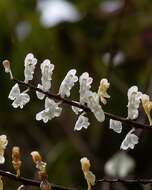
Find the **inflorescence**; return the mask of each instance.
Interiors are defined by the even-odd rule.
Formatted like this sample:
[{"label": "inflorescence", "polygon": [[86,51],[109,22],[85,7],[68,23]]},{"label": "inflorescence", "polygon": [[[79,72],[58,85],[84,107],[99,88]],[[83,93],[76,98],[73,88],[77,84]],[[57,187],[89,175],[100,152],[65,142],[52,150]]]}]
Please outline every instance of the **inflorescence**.
[{"label": "inflorescence", "polygon": [[[139,143],[139,137],[134,133],[136,125],[140,125],[134,121],[138,118],[139,114],[139,107],[141,103],[146,114],[150,125],[140,124],[143,128],[148,127],[152,125],[152,119],[150,113],[152,109],[152,103],[150,100],[149,96],[139,91],[137,86],[133,86],[128,89],[128,100],[127,109],[128,113],[126,118],[124,118],[117,116],[104,112],[103,108],[107,103],[110,99],[111,96],[107,93],[110,86],[109,81],[105,78],[101,79],[99,86],[96,92],[91,90],[91,85],[93,82],[93,78],[86,72],[82,73],[78,78],[76,69],[72,69],[68,71],[60,86],[57,94],[51,94],[50,91],[52,84],[52,77],[55,66],[47,59],[42,62],[40,66],[41,72],[41,82],[35,86],[31,85],[28,81],[32,81],[36,66],[38,61],[31,52],[25,57],[24,64],[24,81],[19,80],[14,78],[11,68],[10,62],[7,60],[3,61],[3,65],[5,69],[5,72],[10,74],[10,79],[17,83],[12,87],[8,97],[12,102],[12,106],[15,108],[23,108],[26,104],[30,102],[30,97],[28,93],[30,89],[36,90],[36,95],[39,100],[44,100],[44,109],[36,114],[36,120],[46,123],[50,120],[61,115],[62,111],[62,104],[65,103],[69,104],[71,108],[78,118],[76,122],[74,127],[74,131],[79,131],[84,128],[87,129],[90,124],[87,114],[90,110],[94,115],[98,122],[104,122],[106,116],[110,118],[109,123],[109,128],[118,133],[122,133],[122,122],[127,123],[132,125],[132,129],[128,133],[121,144],[120,148],[121,150],[134,149],[135,145]],[[117,176],[124,177],[133,166],[134,162],[126,154],[121,152],[105,165],[105,169],[109,175],[110,171],[112,171],[110,175],[117,174]],[[51,189],[51,185],[47,181],[46,167],[46,163],[42,161],[40,154],[36,151],[31,153],[31,154],[39,174],[39,178],[41,181],[40,189]],[[83,173],[88,185],[88,190],[90,190],[91,186],[95,184],[95,176],[90,170],[90,161],[85,157],[81,159],[81,164]],[[13,166],[16,171],[16,176],[19,177],[20,175],[20,169],[22,164],[21,160],[20,151],[19,147],[14,147],[12,151],[12,162]],[[3,164],[5,160],[4,155],[4,151],[8,143],[6,135],[0,135],[0,163]],[[70,97],[71,90],[74,86],[76,82],[79,82],[79,102],[67,100],[66,98]],[[118,162],[121,166],[125,168],[122,173],[116,166]],[[21,85],[27,88],[21,92],[20,85]],[[128,164],[126,169],[123,159]],[[0,180],[0,184],[2,184],[2,180]]]}]

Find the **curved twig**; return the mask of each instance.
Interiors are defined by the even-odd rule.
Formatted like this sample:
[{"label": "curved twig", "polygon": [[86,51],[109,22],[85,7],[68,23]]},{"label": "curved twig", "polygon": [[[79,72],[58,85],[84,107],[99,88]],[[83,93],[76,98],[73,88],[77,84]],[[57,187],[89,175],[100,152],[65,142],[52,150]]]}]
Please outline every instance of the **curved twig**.
[{"label": "curved twig", "polygon": [[[22,177],[16,177],[16,175],[11,173],[11,172],[0,170],[0,175],[4,177],[8,178],[21,183],[24,185],[39,187],[40,185],[40,181],[30,179]],[[76,190],[76,189],[68,187],[58,185],[54,184],[51,183],[51,187],[55,190]]]},{"label": "curved twig", "polygon": [[[74,106],[80,108],[87,112],[88,112],[92,111],[85,105],[83,105],[76,101],[70,100],[63,98],[59,95],[48,92],[43,91],[42,89],[38,88],[31,84],[27,83],[26,83],[23,81],[13,78],[12,80],[20,85],[24,86],[33,90],[36,91],[40,92],[46,95],[47,97],[55,99],[59,101],[63,101],[61,102],[72,106]],[[112,119],[116,120],[121,121],[121,122],[131,126],[132,127],[136,128],[147,129],[152,130],[152,126],[145,124],[141,123],[122,117],[106,112],[104,112],[106,117]]]},{"label": "curved twig", "polygon": [[[39,187],[40,185],[40,181],[36,180],[28,179],[30,178],[20,177],[16,177],[16,175],[11,173],[11,172],[6,171],[2,170],[0,170],[0,175],[2,176],[10,179],[21,183],[26,186],[26,185],[31,186]],[[127,184],[135,184],[139,183],[144,184],[148,184],[152,183],[152,179],[124,179],[114,178],[110,179],[106,178],[102,178],[102,179],[97,180],[95,184],[98,185],[96,184],[105,182],[110,183],[117,183],[119,182]],[[75,188],[67,187],[54,184],[51,183],[51,185],[52,189],[57,190],[76,190]]]}]

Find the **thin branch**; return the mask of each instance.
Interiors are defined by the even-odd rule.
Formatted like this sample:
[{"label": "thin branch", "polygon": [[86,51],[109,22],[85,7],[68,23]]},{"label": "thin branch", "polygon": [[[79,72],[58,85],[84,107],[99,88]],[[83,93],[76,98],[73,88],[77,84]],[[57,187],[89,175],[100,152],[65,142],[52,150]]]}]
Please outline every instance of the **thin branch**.
[{"label": "thin branch", "polygon": [[[77,107],[82,109],[86,112],[91,112],[90,108],[89,108],[85,105],[83,105],[76,101],[66,99],[61,97],[60,95],[51,93],[50,92],[46,92],[39,88],[38,88],[31,84],[27,83],[26,83],[23,81],[13,78],[12,80],[20,85],[24,86],[33,90],[36,91],[40,92],[46,95],[47,97],[55,99],[59,101],[62,101],[62,103],[68,104],[68,105]],[[141,123],[122,117],[106,112],[104,112],[106,117],[110,119],[112,119],[116,120],[121,121],[121,122],[131,126],[131,127],[145,129],[152,130],[152,126],[145,124]]]},{"label": "thin branch", "polygon": [[[27,186],[31,186],[40,187],[40,183],[42,182],[39,181],[30,179],[22,177],[15,177],[17,176],[11,173],[6,171],[0,170],[0,175],[4,177],[8,178],[21,183],[26,186],[27,184]],[[67,187],[54,184],[51,183],[51,187],[55,190],[76,190],[73,188]]]},{"label": "thin branch", "polygon": [[[17,182],[19,182],[26,186],[32,186],[39,187],[40,185],[40,181],[34,180],[28,178],[20,177],[16,177],[16,175],[6,171],[2,170],[0,170],[0,175],[4,177],[8,178]],[[148,184],[152,183],[152,179],[120,179],[116,178],[112,179],[105,178],[97,180],[95,184],[98,185],[96,184],[105,182],[110,183],[116,183],[120,182],[126,184],[135,184],[139,183],[144,184]],[[54,184],[51,183],[51,187],[55,190],[76,190],[75,188],[67,187]]]},{"label": "thin branch", "polygon": [[137,179],[116,179],[118,178],[112,179],[104,178],[96,181],[96,185],[99,183],[107,182],[108,183],[115,183],[120,182],[126,184],[140,184],[138,183],[143,184],[148,184],[152,183],[152,179],[139,179],[141,178]]}]

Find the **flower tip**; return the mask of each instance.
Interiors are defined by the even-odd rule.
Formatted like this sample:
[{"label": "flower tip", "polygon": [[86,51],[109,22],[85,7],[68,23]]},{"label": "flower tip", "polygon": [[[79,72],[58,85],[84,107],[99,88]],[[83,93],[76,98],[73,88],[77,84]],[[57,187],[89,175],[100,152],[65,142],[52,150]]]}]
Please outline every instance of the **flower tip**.
[{"label": "flower tip", "polygon": [[8,60],[4,60],[2,63],[6,71],[10,69],[10,61]]},{"label": "flower tip", "polygon": [[11,70],[11,65],[10,67],[11,64],[9,60],[4,60],[2,63],[5,70],[5,72],[10,74],[10,78],[13,79],[12,73]]},{"label": "flower tip", "polygon": [[33,162],[36,162],[34,163],[42,161],[42,158],[38,151],[34,151],[32,152],[31,153],[31,157],[32,155]]}]

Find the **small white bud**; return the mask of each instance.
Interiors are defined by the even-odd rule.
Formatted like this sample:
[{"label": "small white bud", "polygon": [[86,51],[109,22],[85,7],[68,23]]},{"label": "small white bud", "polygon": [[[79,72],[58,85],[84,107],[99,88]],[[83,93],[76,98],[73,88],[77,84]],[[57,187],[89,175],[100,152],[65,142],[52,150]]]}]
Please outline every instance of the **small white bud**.
[{"label": "small white bud", "polygon": [[121,122],[116,120],[110,119],[110,129],[112,129],[117,133],[121,133],[122,129],[122,123]]},{"label": "small white bud", "polygon": [[10,78],[13,79],[13,77],[10,65],[10,61],[8,60],[4,60],[2,63],[4,67],[5,71],[5,72],[10,74]]}]

